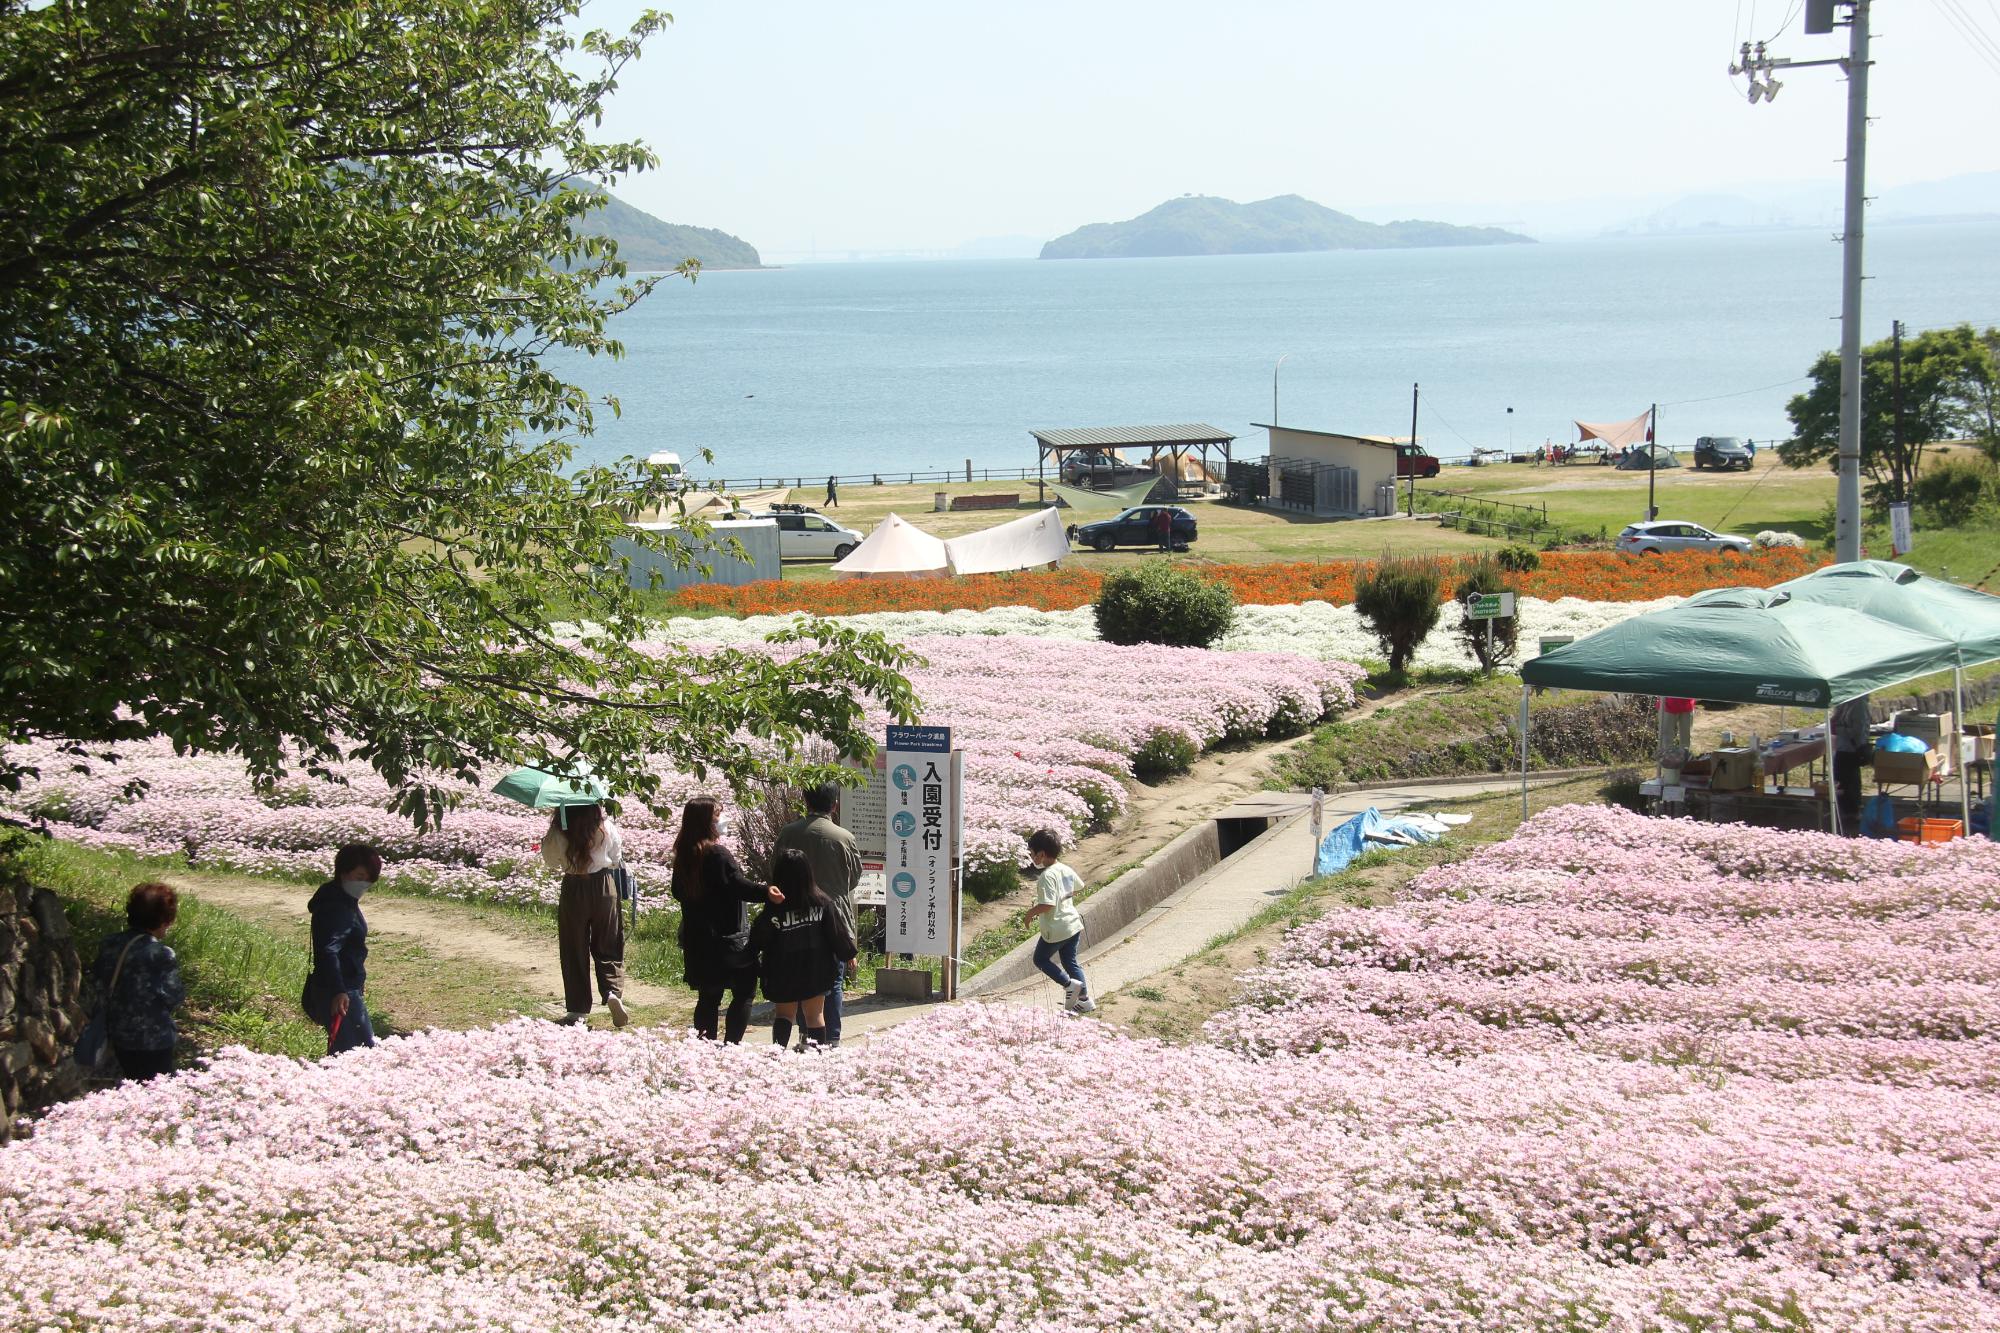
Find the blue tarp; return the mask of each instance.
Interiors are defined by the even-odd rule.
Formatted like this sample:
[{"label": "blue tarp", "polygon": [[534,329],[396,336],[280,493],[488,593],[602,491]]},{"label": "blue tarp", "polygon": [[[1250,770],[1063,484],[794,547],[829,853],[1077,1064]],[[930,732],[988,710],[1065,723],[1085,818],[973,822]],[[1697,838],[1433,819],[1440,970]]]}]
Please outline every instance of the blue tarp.
[{"label": "blue tarp", "polygon": [[1394,846],[1399,842],[1429,843],[1436,840],[1438,835],[1431,830],[1402,817],[1385,818],[1373,806],[1324,834],[1317,852],[1314,873],[1321,875],[1337,873],[1370,848],[1371,839],[1376,847]]}]

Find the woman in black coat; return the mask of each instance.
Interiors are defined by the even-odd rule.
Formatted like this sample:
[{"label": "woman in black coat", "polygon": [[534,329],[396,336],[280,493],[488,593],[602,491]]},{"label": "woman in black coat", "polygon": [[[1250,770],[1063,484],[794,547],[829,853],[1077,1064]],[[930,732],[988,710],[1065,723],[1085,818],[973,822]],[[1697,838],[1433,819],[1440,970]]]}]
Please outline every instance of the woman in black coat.
[{"label": "woman in black coat", "polygon": [[686,983],[698,993],[693,1025],[699,1037],[716,1039],[723,992],[731,992],[723,1038],[732,1044],[742,1041],[757,981],[749,944],[748,904],[776,900],[771,887],[746,875],[733,853],[720,842],[720,820],[715,800],[696,797],[685,805],[674,849],[671,891],[682,910],[678,933]]},{"label": "woman in black coat", "polygon": [[773,868],[774,885],[783,903],[765,908],[751,931],[750,947],[757,960],[765,997],[774,1003],[773,1042],[787,1046],[796,1019],[809,1044],[827,1045],[823,1002],[843,967],[852,976],[857,944],[830,898],[816,884],[808,857],[799,849],[787,848],[776,852]]}]

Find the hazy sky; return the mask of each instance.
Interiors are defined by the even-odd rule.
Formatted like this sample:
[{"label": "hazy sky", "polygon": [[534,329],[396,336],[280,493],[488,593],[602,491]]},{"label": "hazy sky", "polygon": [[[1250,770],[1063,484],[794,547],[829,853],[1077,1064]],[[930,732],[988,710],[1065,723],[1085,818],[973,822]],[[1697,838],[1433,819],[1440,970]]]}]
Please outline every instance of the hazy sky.
[{"label": "hazy sky", "polygon": [[[1793,16],[1773,52],[1806,60],[1844,54],[1846,36],[1805,37],[1792,0],[1419,0],[1413,3],[1125,0],[969,4],[956,0],[685,0],[616,93],[605,131],[649,142],[662,166],[620,185],[619,194],[666,219],[722,227],[777,255],[851,248],[944,249],[981,236],[1055,236],[1085,222],[1122,219],[1189,191],[1246,200],[1291,192],[1377,221],[1414,215],[1464,223],[1516,223],[1563,200],[1648,199],[1757,181],[1838,181],[1846,84],[1837,69],[1791,71],[1776,102],[1751,108],[1725,69],[1743,37],[1771,37]],[[2000,0],[1876,0],[1870,189],[2000,167]],[[621,27],[643,6],[630,0],[599,0],[585,14],[594,25]]]}]

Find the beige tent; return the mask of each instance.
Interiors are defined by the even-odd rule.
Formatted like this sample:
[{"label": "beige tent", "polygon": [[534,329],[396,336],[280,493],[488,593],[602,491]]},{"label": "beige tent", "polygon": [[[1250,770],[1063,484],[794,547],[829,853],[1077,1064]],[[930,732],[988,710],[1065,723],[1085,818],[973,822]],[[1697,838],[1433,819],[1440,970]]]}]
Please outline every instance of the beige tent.
[{"label": "beige tent", "polygon": [[1593,423],[1574,421],[1582,440],[1599,440],[1616,448],[1644,444],[1651,439],[1651,408],[1630,420],[1605,423]]},{"label": "beige tent", "polygon": [[1053,507],[944,542],[953,575],[1001,572],[1027,569],[1058,563],[1070,550],[1059,510]]},{"label": "beige tent", "polygon": [[950,564],[944,542],[891,512],[848,556],[831,566],[835,578],[900,577],[939,577],[948,573]]}]

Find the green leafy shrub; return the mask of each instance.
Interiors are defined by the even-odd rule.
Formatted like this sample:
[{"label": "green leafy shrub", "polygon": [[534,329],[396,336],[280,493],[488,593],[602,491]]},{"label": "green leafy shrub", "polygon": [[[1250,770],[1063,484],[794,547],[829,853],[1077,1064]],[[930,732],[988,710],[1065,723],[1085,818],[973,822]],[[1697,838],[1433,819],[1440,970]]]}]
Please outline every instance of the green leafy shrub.
[{"label": "green leafy shrub", "polygon": [[1142,779],[1152,780],[1185,773],[1191,769],[1198,751],[1194,739],[1178,729],[1162,727],[1151,732],[1136,750],[1133,757],[1134,772]]},{"label": "green leafy shrub", "polygon": [[1079,787],[1079,794],[1090,810],[1090,828],[1097,830],[1109,829],[1116,806],[1111,792],[1105,787],[1090,782]]},{"label": "green leafy shrub", "polygon": [[995,901],[1020,886],[1021,877],[1017,868],[1003,863],[989,862],[969,863],[963,873],[963,889],[976,901],[983,903]]},{"label": "green leafy shrub", "polygon": [[1386,555],[1362,572],[1356,582],[1354,605],[1389,655],[1390,672],[1403,672],[1417,647],[1435,626],[1441,613],[1440,598],[1446,571],[1442,562],[1436,558]]},{"label": "green leafy shrub", "polygon": [[1151,561],[1104,579],[1093,607],[1100,637],[1115,644],[1155,643],[1173,646],[1209,647],[1227,631],[1235,614],[1234,596],[1228,588],[1196,576],[1164,561]]},{"label": "green leafy shrub", "polygon": [[1518,637],[1518,618],[1506,617],[1488,621],[1474,619],[1464,603],[1473,593],[1486,594],[1508,591],[1506,572],[1498,558],[1482,555],[1462,562],[1453,592],[1454,601],[1459,604],[1459,631],[1461,639],[1486,673],[1492,671],[1497,664],[1512,660],[1516,653]]},{"label": "green leafy shrub", "polygon": [[1911,495],[1918,512],[1940,527],[1958,527],[1967,525],[1983,512],[2000,508],[2000,470],[1982,460],[1948,458],[1926,467],[1913,485]]},{"label": "green leafy shrub", "polygon": [[1538,569],[1542,563],[1540,553],[1532,547],[1524,545],[1509,545],[1501,549],[1494,558],[1503,569],[1511,572],[1522,573],[1531,572]]}]

